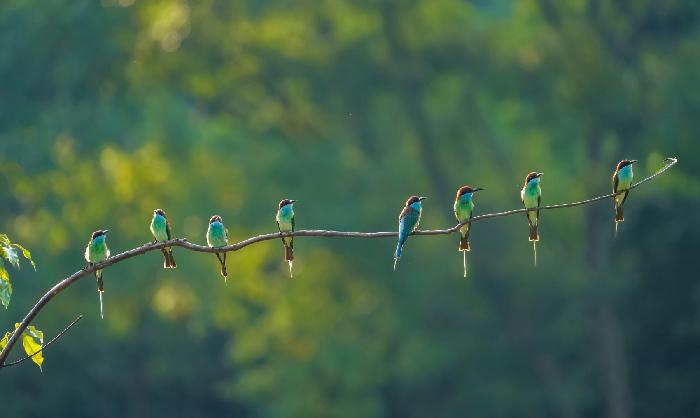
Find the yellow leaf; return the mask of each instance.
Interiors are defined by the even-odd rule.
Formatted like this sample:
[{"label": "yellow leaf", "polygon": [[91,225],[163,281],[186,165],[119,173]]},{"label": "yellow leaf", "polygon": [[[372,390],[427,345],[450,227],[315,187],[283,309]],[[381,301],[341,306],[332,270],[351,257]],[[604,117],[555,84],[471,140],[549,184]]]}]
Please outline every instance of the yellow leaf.
[{"label": "yellow leaf", "polygon": [[8,342],[8,340],[11,334],[11,332],[6,332],[4,336],[0,341],[0,351],[2,351],[4,349]]},{"label": "yellow leaf", "polygon": [[[25,330],[22,335],[22,342],[26,355],[33,355],[31,360],[41,368],[43,361],[43,352],[40,351],[43,345],[43,332],[30,325]],[[19,325],[18,323],[15,325],[16,329]]]}]

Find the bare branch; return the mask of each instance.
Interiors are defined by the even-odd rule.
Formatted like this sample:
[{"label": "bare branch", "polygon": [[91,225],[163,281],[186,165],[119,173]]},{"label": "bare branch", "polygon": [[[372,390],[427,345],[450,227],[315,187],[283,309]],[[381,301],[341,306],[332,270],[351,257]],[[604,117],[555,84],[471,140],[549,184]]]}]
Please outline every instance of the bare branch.
[{"label": "bare branch", "polygon": [[0,365],[0,368],[13,366],[31,358],[37,354],[44,351],[54,342],[57,340],[80,320],[83,318],[83,314],[78,316],[60,332],[38,350],[35,352],[22,358],[12,362]]},{"label": "bare branch", "polygon": [[[259,242],[276,239],[288,236],[338,237],[357,238],[381,238],[398,236],[398,232],[357,232],[322,230],[300,230],[289,233],[283,233],[279,232],[255,236],[228,246],[213,248],[191,243],[184,239],[176,239],[163,242],[147,243],[141,246],[116,255],[103,262],[95,264],[79,270],[58,283],[42,296],[24,318],[17,329],[8,340],[7,344],[0,354],[0,366],[4,365],[8,355],[24,330],[50,300],[75,282],[95,271],[103,269],[130,258],[165,247],[175,246],[198,252],[213,253],[230,252],[237,251],[245,247]],[[527,212],[525,208],[474,216],[469,220],[446,229],[413,231],[413,235],[446,235],[456,232],[463,224],[476,222],[486,219],[508,216]],[[583,205],[612,198],[616,193],[604,195],[581,201],[540,207],[539,210],[560,209]],[[668,158],[664,160],[665,165],[655,173],[631,186],[632,189],[655,178],[677,164],[677,158]]]}]

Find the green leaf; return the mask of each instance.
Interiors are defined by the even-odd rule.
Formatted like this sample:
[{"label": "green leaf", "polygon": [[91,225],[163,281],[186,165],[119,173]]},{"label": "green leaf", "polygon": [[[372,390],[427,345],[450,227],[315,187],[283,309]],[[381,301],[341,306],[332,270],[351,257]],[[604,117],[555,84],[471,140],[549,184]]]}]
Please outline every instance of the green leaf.
[{"label": "green leaf", "polygon": [[19,268],[19,256],[17,255],[17,251],[11,246],[3,246],[2,249],[2,254],[4,258],[17,268]]},{"label": "green leaf", "polygon": [[3,279],[9,281],[9,275],[7,271],[4,266],[4,264],[2,260],[2,258],[0,258],[0,279]]},{"label": "green leaf", "polygon": [[0,244],[7,245],[9,245],[10,244],[10,240],[8,236],[5,234],[0,234]]},{"label": "green leaf", "polygon": [[21,250],[22,253],[25,259],[27,259],[31,264],[35,271],[36,271],[36,266],[32,258],[31,253],[31,252],[21,245],[16,243],[11,244],[11,245]]},{"label": "green leaf", "polygon": [[[5,308],[7,309],[9,305],[11,297],[12,291],[12,287],[9,278],[4,277],[0,277],[0,301]],[[4,269],[4,267],[0,267],[0,269]]]},{"label": "green leaf", "polygon": [[[32,361],[38,365],[40,370],[43,362],[43,352],[40,351],[43,345],[43,332],[30,325],[25,330],[22,335],[22,342],[26,355],[32,355]],[[19,328],[19,323],[15,323],[15,329]]]},{"label": "green leaf", "polygon": [[0,340],[0,351],[2,351],[4,349],[8,342],[9,338],[12,334],[11,332],[6,332],[3,338],[1,339]]}]

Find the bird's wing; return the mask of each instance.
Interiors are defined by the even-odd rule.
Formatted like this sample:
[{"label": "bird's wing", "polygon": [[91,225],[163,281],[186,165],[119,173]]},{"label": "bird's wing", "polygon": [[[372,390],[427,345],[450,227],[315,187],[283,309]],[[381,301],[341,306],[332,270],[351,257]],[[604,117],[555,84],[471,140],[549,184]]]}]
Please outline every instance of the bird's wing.
[{"label": "bird's wing", "polygon": [[539,209],[541,201],[541,196],[538,196],[538,211],[537,209],[536,214],[537,220],[539,220],[539,216],[540,212]]},{"label": "bird's wing", "polygon": [[224,227],[225,242],[226,241],[228,244],[229,235],[228,228]]},{"label": "bird's wing", "polygon": [[617,193],[618,189],[618,174],[617,170],[613,173],[612,180],[613,192],[616,193]]},{"label": "bird's wing", "polygon": [[399,221],[402,219],[412,211],[414,209],[409,206],[405,206],[399,215]]},{"label": "bird's wing", "polygon": [[296,231],[295,230],[295,218],[293,215],[291,219],[292,227],[292,232]]},{"label": "bird's wing", "polygon": [[166,231],[167,239],[170,240],[172,239],[171,232],[170,224],[169,221],[166,220]]},{"label": "bird's wing", "polygon": [[455,216],[458,222],[460,222],[460,220],[458,210],[458,200],[455,200],[455,202],[453,208]]},{"label": "bird's wing", "polygon": [[525,188],[523,188],[520,193],[521,201],[523,204],[524,205],[525,205],[524,200],[524,198]]}]

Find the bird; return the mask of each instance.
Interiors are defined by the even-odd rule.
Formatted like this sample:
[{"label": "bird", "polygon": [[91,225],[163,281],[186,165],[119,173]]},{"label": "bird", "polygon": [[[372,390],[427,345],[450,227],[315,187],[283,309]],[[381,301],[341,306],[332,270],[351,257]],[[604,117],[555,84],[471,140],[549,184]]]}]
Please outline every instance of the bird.
[{"label": "bird", "polygon": [[[228,243],[228,230],[224,225],[221,216],[217,215],[213,215],[210,219],[206,237],[208,246],[213,248],[226,246]],[[226,252],[219,253],[215,253],[221,265],[221,274],[227,284],[226,256]]]},{"label": "bird", "polygon": [[[470,186],[466,185],[458,188],[454,204],[454,213],[458,222],[461,223],[471,219],[474,207],[473,194],[484,189],[479,187],[473,188]],[[467,277],[466,260],[466,252],[470,251],[469,237],[470,231],[470,223],[466,223],[460,227],[460,242],[458,250],[463,253],[464,265],[464,277]]]},{"label": "bird", "polygon": [[538,231],[539,225],[539,210],[541,199],[541,194],[540,179],[543,173],[531,172],[526,176],[524,186],[521,192],[521,200],[524,206],[527,210],[526,214],[530,229],[529,241],[533,242],[534,265],[537,266],[537,261],[536,244],[539,240],[539,235]]},{"label": "bird", "polygon": [[618,224],[624,221],[623,205],[628,196],[633,179],[633,169],[632,165],[638,161],[623,159],[617,165],[612,177],[612,188],[615,195],[613,198],[616,211],[615,222],[615,236],[617,236]]},{"label": "bird", "polygon": [[399,224],[398,241],[394,256],[394,270],[396,270],[396,266],[398,261],[401,256],[403,247],[410,234],[418,227],[422,212],[421,202],[427,197],[411,196],[407,200],[404,207],[399,215]]},{"label": "bird", "polygon": [[[95,230],[92,234],[85,251],[85,259],[88,263],[88,266],[107,260],[110,255],[110,251],[106,243],[106,235],[109,230]],[[95,275],[97,283],[97,290],[99,295],[100,305],[100,310],[101,318],[104,319],[103,310],[103,302],[102,297],[104,292],[104,288],[101,270],[95,270]]]},{"label": "bird", "polygon": [[[155,208],[153,217],[150,226],[150,230],[156,241],[157,242],[167,241],[172,239],[171,228],[164,210]],[[173,256],[172,247],[165,247],[161,248],[164,258],[164,269],[176,268],[177,266]]]},{"label": "bird", "polygon": [[[278,203],[278,210],[275,219],[280,232],[293,232],[295,229],[295,218],[293,206],[296,200],[285,198]],[[289,265],[290,279],[292,276],[292,266],[294,258],[293,249],[293,237],[283,237],[282,241],[285,248],[285,259]]]}]

